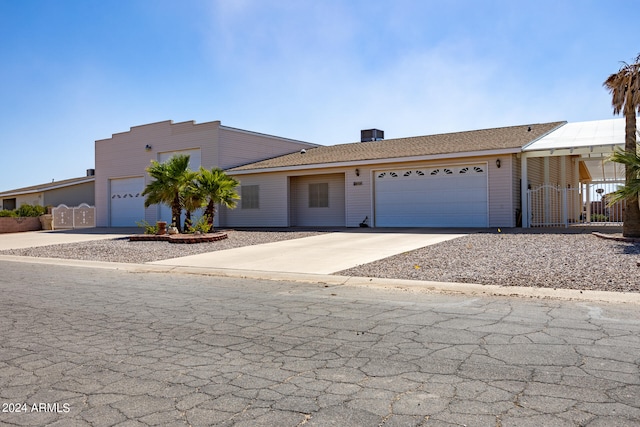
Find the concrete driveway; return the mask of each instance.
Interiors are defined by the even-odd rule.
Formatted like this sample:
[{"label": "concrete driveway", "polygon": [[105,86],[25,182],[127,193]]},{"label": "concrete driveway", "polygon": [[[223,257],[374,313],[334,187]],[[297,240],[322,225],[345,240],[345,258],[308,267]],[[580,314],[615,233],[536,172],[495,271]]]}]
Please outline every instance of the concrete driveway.
[{"label": "concrete driveway", "polygon": [[75,243],[96,240],[112,239],[140,233],[140,228],[93,228],[89,229],[61,230],[36,231],[0,234],[0,250],[20,249],[34,247],[46,246],[50,245]]},{"label": "concrete driveway", "polygon": [[178,266],[225,269],[320,274],[330,274],[359,265],[448,240],[463,236],[464,234],[450,233],[443,231],[432,233],[421,230],[397,232],[387,232],[354,230],[335,232],[316,236],[238,248],[153,262],[152,264],[170,266]]}]

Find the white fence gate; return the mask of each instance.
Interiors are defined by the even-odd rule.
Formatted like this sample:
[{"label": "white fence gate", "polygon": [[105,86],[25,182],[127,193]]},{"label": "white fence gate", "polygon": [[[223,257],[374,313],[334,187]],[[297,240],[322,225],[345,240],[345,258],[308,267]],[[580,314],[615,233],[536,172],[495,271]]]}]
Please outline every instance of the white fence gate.
[{"label": "white fence gate", "polygon": [[66,205],[62,204],[52,209],[53,223],[53,229],[64,229],[87,228],[91,228],[95,227],[95,207],[83,203],[76,207],[67,207]]},{"label": "white fence gate", "polygon": [[620,225],[623,220],[625,202],[620,202],[608,207],[607,195],[616,190],[621,183],[596,183],[582,184],[581,188],[564,188],[553,185],[543,185],[527,191],[527,199],[528,215],[530,227],[547,227],[568,226],[574,224],[609,225]]}]

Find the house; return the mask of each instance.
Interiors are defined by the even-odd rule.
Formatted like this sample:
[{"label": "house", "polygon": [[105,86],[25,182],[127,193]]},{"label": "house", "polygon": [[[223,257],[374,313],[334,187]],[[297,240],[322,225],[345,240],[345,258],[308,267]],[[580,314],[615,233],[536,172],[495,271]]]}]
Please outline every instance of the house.
[{"label": "house", "polygon": [[[337,226],[356,227],[363,223],[375,227],[474,227],[557,226],[589,221],[592,193],[610,192],[600,187],[614,188],[625,180],[622,166],[606,161],[613,151],[624,146],[624,118],[575,123],[555,122],[385,140],[380,130],[362,131],[361,142],[314,148],[229,169],[227,173],[240,180],[242,200],[239,207],[226,217],[225,226]],[[620,214],[608,216],[620,219]]]},{"label": "house", "polygon": [[241,199],[236,210],[219,209],[215,225],[229,227],[284,227],[305,226],[358,227],[361,223],[373,227],[498,227],[566,225],[588,219],[594,185],[619,181],[624,178],[619,167],[605,161],[612,151],[624,144],[624,118],[576,123],[562,121],[384,140],[384,131],[373,129],[362,131],[360,142],[325,146],[223,126],[219,121],[203,123],[166,121],[133,127],[108,139],[96,141],[95,199],[97,226],[131,226],[142,219],[152,223],[158,220],[171,221],[170,209],[165,206],[144,207],[143,191],[150,178],[145,171],[151,160],[164,161],[176,154],[190,154],[191,169],[220,167],[239,180]]},{"label": "house", "polygon": [[[562,127],[567,122],[553,122],[386,140],[371,137],[372,130],[362,132],[361,142],[329,146],[321,146],[228,169],[227,173],[240,180],[241,203],[232,213],[226,215],[225,226],[338,226],[355,227],[364,222],[373,227],[513,227],[521,221],[522,204],[521,191],[521,160],[523,148]],[[530,159],[527,170],[532,176],[543,175],[553,181],[574,180],[573,176],[558,178],[559,173],[572,173],[574,169],[556,168],[545,173],[545,162]],[[378,135],[383,136],[381,131],[373,130]]]},{"label": "house", "polygon": [[[95,141],[95,186],[96,226],[135,226],[141,219],[153,224],[158,220],[172,221],[169,207],[156,205],[145,208],[142,192],[151,179],[145,170],[150,164],[151,160],[162,162],[177,154],[186,154],[190,156],[190,168],[197,171],[200,166],[210,169],[216,167],[227,169],[257,161],[276,157],[303,149],[314,149],[315,144],[223,126],[220,121],[216,121],[198,124],[193,121],[174,123],[171,120],[132,127],[129,131],[113,134],[111,138]],[[225,224],[225,211],[215,217],[218,224]]]},{"label": "house", "polygon": [[94,169],[87,169],[87,176],[57,181],[53,181],[49,183],[0,192],[0,209],[12,210],[16,209],[25,204],[44,206],[56,206],[63,204],[70,206],[75,206],[85,203],[89,205],[93,205],[95,200],[94,193]]}]

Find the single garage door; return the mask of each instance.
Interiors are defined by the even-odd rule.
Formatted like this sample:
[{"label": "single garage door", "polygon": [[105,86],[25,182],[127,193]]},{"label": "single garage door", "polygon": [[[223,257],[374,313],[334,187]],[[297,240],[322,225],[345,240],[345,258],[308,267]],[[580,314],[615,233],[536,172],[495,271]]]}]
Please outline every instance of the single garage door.
[{"label": "single garage door", "polygon": [[486,163],[459,166],[444,166],[424,168],[385,170],[375,172],[375,226],[380,227],[488,227],[488,188]]},{"label": "single garage door", "polygon": [[136,177],[134,178],[110,179],[110,215],[112,227],[123,227],[136,226],[136,221],[140,221],[144,219],[144,197],[142,193],[144,189],[144,177]]}]

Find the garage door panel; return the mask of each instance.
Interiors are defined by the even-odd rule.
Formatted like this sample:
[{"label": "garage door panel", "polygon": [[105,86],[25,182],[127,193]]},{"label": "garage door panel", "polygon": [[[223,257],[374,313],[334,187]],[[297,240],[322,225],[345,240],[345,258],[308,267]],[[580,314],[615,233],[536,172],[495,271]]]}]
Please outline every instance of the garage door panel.
[{"label": "garage door panel", "polygon": [[144,197],[142,193],[144,189],[144,177],[110,179],[110,223],[112,227],[129,227],[136,226],[136,221],[141,221],[144,217]]},{"label": "garage door panel", "polygon": [[435,167],[419,169],[382,171],[375,173],[375,226],[382,227],[486,227],[488,223],[488,198],[486,168],[485,164]]}]

